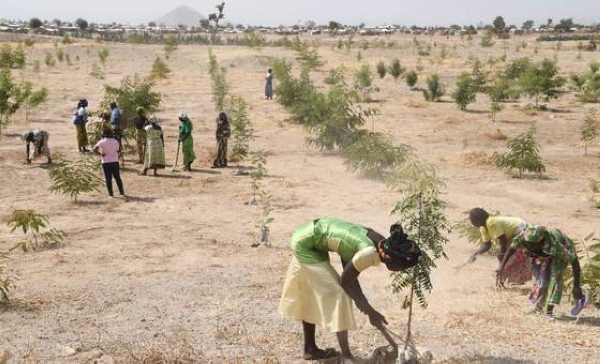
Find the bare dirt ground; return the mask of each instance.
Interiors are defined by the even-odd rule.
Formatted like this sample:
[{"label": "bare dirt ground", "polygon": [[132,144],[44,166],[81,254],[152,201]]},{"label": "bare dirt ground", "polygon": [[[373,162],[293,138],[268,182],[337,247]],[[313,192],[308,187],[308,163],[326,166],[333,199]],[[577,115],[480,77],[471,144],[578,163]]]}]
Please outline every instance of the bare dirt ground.
[{"label": "bare dirt ground", "polygon": [[[250,177],[235,175],[235,168],[212,170],[208,168],[215,149],[213,109],[208,71],[208,46],[180,46],[167,61],[174,74],[154,87],[165,96],[158,116],[164,120],[168,162],[175,159],[178,111],[186,108],[194,124],[195,149],[199,158],[192,173],[163,171],[159,177],[138,177],[130,154],[122,174],[128,199],[108,199],[105,190],[80,197],[79,204],[49,192],[50,180],[40,158],[30,166],[24,166],[24,145],[17,135],[29,128],[42,128],[50,132],[50,146],[54,157],[79,158],[70,116],[78,98],[86,97],[93,112],[102,98],[104,84],[116,86],[125,75],[148,74],[155,57],[164,55],[162,46],[86,43],[59,46],[69,53],[74,65],[59,64],[49,69],[43,61],[46,52],[55,53],[54,43],[35,43],[23,78],[50,89],[49,103],[31,111],[31,122],[26,123],[22,112],[17,113],[0,138],[0,250],[7,250],[20,239],[5,226],[12,209],[29,208],[49,215],[52,226],[69,233],[61,249],[15,254],[5,264],[20,275],[11,303],[0,311],[0,355],[10,356],[9,363],[108,363],[113,362],[300,363],[301,326],[276,313],[283,277],[291,255],[287,243],[294,228],[306,220],[328,215],[366,225],[384,233],[396,218],[388,213],[399,198],[382,184],[345,171],[341,157],[308,149],[301,127],[285,123],[286,111],[274,101],[263,101],[264,72],[270,56],[294,59],[293,52],[280,48],[213,47],[213,51],[226,71],[232,94],[244,96],[257,133],[251,149],[269,151],[265,187],[273,196],[271,248],[251,248],[259,239],[260,207],[247,204],[251,197]],[[450,221],[462,220],[465,211],[477,205],[563,229],[576,239],[598,229],[600,212],[590,204],[589,179],[599,178],[600,148],[593,144],[585,157],[579,141],[579,127],[587,110],[598,105],[580,105],[570,92],[548,104],[552,111],[527,111],[528,100],[507,104],[494,123],[487,116],[488,101],[482,94],[466,113],[460,111],[447,95],[441,103],[425,103],[421,94],[388,77],[374,80],[381,91],[373,95],[381,112],[373,121],[374,130],[389,134],[395,143],[406,143],[416,148],[422,158],[435,164],[448,183],[444,196]],[[495,257],[483,257],[474,264],[457,270],[474,248],[452,231],[446,249],[449,259],[439,263],[427,309],[416,308],[413,325],[416,344],[431,349],[437,363],[600,363],[600,311],[588,307],[577,324],[567,314],[571,304],[566,294],[553,322],[533,314],[527,299],[529,285],[501,291],[494,290]],[[428,74],[438,72],[451,91],[461,70],[470,71],[470,59],[530,57],[536,59],[556,57],[562,73],[582,72],[598,53],[583,53],[578,60],[575,42],[565,42],[557,52],[552,43],[538,43],[532,37],[516,37],[483,50],[477,38],[470,43],[457,37],[420,37],[420,42],[437,41],[432,50],[435,61],[421,59],[420,86]],[[547,166],[546,179],[513,179],[489,163],[491,153],[504,151],[505,141],[494,136],[500,133],[512,138],[526,130],[532,120],[537,122],[541,155]],[[412,37],[397,35],[395,48],[336,49],[336,40],[322,38],[319,50],[327,64],[314,77],[320,81],[329,69],[343,64],[353,71],[365,62],[371,65],[398,57],[407,69],[414,69],[418,61]],[[392,332],[404,333],[408,314],[400,308],[401,300],[386,289],[388,274],[383,267],[364,272],[360,279],[368,299],[388,318]],[[385,344],[384,338],[357,312],[360,329],[351,333],[351,345],[359,361],[366,360],[374,347]],[[88,75],[101,47],[110,49],[103,81]],[[318,343],[324,347],[336,347],[335,335],[318,331]],[[444,46],[449,55],[444,61],[436,57]],[[32,63],[41,60],[41,70],[34,73]],[[529,45],[516,53],[516,45],[524,41]]]}]

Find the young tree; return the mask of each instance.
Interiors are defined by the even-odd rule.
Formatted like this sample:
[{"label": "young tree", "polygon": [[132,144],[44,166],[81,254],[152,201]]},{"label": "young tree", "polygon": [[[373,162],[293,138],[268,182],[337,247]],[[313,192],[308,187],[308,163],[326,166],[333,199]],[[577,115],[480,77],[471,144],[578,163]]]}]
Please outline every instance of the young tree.
[{"label": "young tree", "polygon": [[152,80],[160,79],[164,79],[168,78],[169,74],[171,73],[171,69],[168,66],[165,61],[164,61],[159,57],[157,57],[153,63],[149,78]]},{"label": "young tree", "polygon": [[531,172],[536,173],[539,177],[545,171],[545,167],[539,155],[539,147],[535,140],[536,127],[533,124],[530,129],[526,132],[507,142],[508,151],[506,153],[494,156],[494,160],[497,166],[506,170],[510,173],[514,169],[518,169],[518,178],[522,178],[523,172]]},{"label": "young tree", "polygon": [[250,143],[254,138],[254,130],[251,122],[249,119],[247,108],[248,108],[247,104],[240,96],[232,96],[229,101],[227,112],[230,120],[232,131],[232,139],[231,160],[239,162],[247,158],[250,150]]},{"label": "young tree", "polygon": [[15,92],[16,94],[18,86],[14,82],[10,70],[6,69],[0,69],[0,133],[2,130],[2,126],[8,124],[10,116],[14,114],[18,109],[20,105],[18,101],[15,97]]},{"label": "young tree", "polygon": [[405,79],[407,86],[408,86],[412,89],[414,88],[418,80],[418,75],[413,69],[406,74]]},{"label": "young tree", "polygon": [[399,59],[395,58],[389,68],[389,73],[393,76],[394,80],[396,80],[401,76],[404,71],[404,70],[401,65],[401,63]]},{"label": "young tree", "polygon": [[444,94],[445,93],[444,86],[441,84],[439,75],[436,72],[427,78],[427,89],[422,91],[427,102],[435,102],[439,101]]},{"label": "young tree", "polygon": [[473,85],[473,80],[468,72],[463,72],[457,81],[456,86],[456,90],[453,92],[452,97],[455,101],[461,111],[466,110],[467,105],[475,101],[476,97],[475,87]]},{"label": "young tree", "polygon": [[558,76],[558,70],[554,61],[545,59],[539,63],[534,64],[527,68],[520,78],[519,81],[523,92],[527,95],[535,98],[535,104],[538,108],[540,96],[543,96],[546,101],[552,98],[557,98],[559,94],[558,89],[564,85],[565,81],[563,77]]},{"label": "young tree", "polygon": [[586,116],[581,126],[581,138],[582,144],[584,148],[584,154],[587,155],[587,150],[588,146],[598,135],[596,116],[596,114],[592,109]]},{"label": "young tree", "polygon": [[214,54],[210,48],[209,50],[209,73],[211,77],[212,81],[212,91],[213,95],[212,99],[215,104],[216,111],[221,112],[224,110],[227,96],[228,95],[229,87],[226,80],[226,69],[219,66],[217,58]]},{"label": "young tree", "polygon": [[48,171],[52,184],[50,191],[53,193],[58,193],[70,196],[72,201],[77,203],[77,198],[80,194],[98,191],[104,182],[98,175],[97,171],[100,167],[97,161],[88,158],[72,162],[66,160],[56,165]]},{"label": "young tree", "polygon": [[28,122],[29,120],[29,111],[30,107],[35,107],[43,103],[47,100],[48,94],[49,93],[47,88],[43,87],[39,90],[33,91],[31,82],[26,81],[20,85],[16,89],[15,98],[19,104],[23,104],[25,109],[25,121]]},{"label": "young tree", "polygon": [[382,61],[381,61],[377,63],[376,68],[378,74],[381,79],[383,79],[385,76],[387,72],[387,70],[384,62]]},{"label": "young tree", "polygon": [[89,25],[87,21],[85,19],[81,18],[77,18],[75,22],[75,23],[81,32],[83,35],[87,29]]},{"label": "young tree", "polygon": [[98,56],[103,67],[107,66],[106,65],[106,61],[110,53],[109,49],[107,48],[103,48],[99,51],[98,52]]},{"label": "young tree", "polygon": [[39,213],[30,209],[25,210],[21,209],[14,209],[11,214],[7,225],[12,233],[16,230],[21,230],[24,235],[24,239],[15,245],[11,250],[20,248],[24,251],[42,249],[51,246],[59,245],[66,235],[64,231],[54,228],[44,231],[49,226],[49,219],[47,215]]}]

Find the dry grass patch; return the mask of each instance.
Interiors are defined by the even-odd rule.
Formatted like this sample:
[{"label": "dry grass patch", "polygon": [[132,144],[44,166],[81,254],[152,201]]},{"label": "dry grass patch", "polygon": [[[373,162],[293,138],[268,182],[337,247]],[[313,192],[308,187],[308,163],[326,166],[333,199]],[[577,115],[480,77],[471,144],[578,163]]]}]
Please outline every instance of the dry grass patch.
[{"label": "dry grass patch", "polygon": [[411,99],[406,99],[403,103],[403,105],[408,107],[411,108],[424,108],[428,107],[428,103],[425,102],[420,100],[409,98]]},{"label": "dry grass patch", "polygon": [[494,130],[496,131],[489,131],[483,134],[485,136],[493,140],[506,140],[509,138],[499,129]]},{"label": "dry grass patch", "polygon": [[470,152],[463,152],[459,158],[459,162],[464,165],[492,165],[494,164],[492,156],[485,153],[486,152],[475,151]]}]

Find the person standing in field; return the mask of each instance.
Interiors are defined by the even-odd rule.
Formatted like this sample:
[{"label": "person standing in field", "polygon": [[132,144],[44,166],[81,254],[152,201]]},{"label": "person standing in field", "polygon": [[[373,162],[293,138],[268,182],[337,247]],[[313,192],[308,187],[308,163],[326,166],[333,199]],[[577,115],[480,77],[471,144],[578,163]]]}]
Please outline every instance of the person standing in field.
[{"label": "person standing in field", "polygon": [[113,130],[114,136],[119,143],[119,147],[120,149],[119,153],[122,153],[122,140],[123,132],[121,128],[121,112],[115,101],[110,103],[110,123]]},{"label": "person standing in field", "polygon": [[265,80],[265,96],[266,100],[272,100],[273,98],[273,72],[271,68],[268,68],[266,73]]},{"label": "person standing in field", "polygon": [[145,128],[147,144],[145,150],[144,167],[140,175],[145,175],[150,168],[154,170],[153,176],[157,176],[157,169],[165,169],[165,161],[164,140],[163,131],[156,118],[152,116]]},{"label": "person standing in field", "polygon": [[181,111],[178,117],[180,122],[179,127],[179,136],[178,141],[181,145],[183,157],[184,171],[191,171],[191,165],[196,157],[194,151],[194,144],[192,135],[193,127],[192,123],[188,116],[187,112]]},{"label": "person standing in field", "polygon": [[136,147],[137,152],[138,156],[138,160],[135,164],[140,164],[144,163],[144,159],[146,144],[146,132],[145,128],[149,123],[146,113],[145,109],[142,107],[138,107],[136,110],[136,116],[134,120],[135,127]]},{"label": "person standing in field", "polygon": [[48,143],[49,135],[47,131],[39,129],[30,130],[23,133],[22,137],[26,144],[26,163],[31,164],[32,160],[39,154],[45,155],[47,159],[47,164],[51,164],[52,162]]},{"label": "person standing in field", "polygon": [[[399,271],[407,269],[417,264],[421,251],[414,241],[408,239],[400,224],[393,224],[390,228],[390,235],[387,239],[380,234],[369,228],[331,218],[321,218],[304,223],[294,231],[291,240],[293,256],[287,271],[278,310],[282,315],[302,322],[304,342],[303,349],[303,360],[319,360],[337,356],[338,352],[320,349],[315,343],[315,329],[317,325],[336,333],[341,351],[341,363],[351,363],[353,358],[348,341],[348,330],[356,328],[352,305],[353,300],[358,309],[369,317],[369,321],[373,326],[382,329],[387,322],[384,316],[373,308],[362,292],[358,279],[360,273],[370,267],[384,263],[389,271]],[[329,252],[336,252],[341,258],[343,270],[341,277],[330,263]]]},{"label": "person standing in field", "polygon": [[215,159],[211,168],[218,168],[227,167],[227,145],[228,139],[231,134],[231,129],[229,121],[227,116],[225,112],[220,112],[216,121],[217,125],[216,131],[217,149],[217,155]]},{"label": "person standing in field", "polygon": [[[587,304],[588,300],[581,288],[580,279],[581,269],[573,242],[565,233],[558,229],[550,229],[538,224],[527,226],[514,238],[501,263],[498,272],[498,277],[502,277],[503,271],[508,261],[518,249],[535,258],[535,263],[539,265],[539,270],[534,287],[530,296],[530,301],[534,304],[536,313],[543,313],[549,317],[553,317],[553,308],[560,303],[564,289],[566,268],[570,264],[572,268],[573,278],[573,286],[572,293],[576,303],[570,312],[574,316],[578,315]],[[498,284],[503,285],[499,279]]]},{"label": "person standing in field", "polygon": [[[494,244],[499,251],[497,256],[498,262],[502,262],[508,247],[514,237],[518,235],[526,226],[526,222],[518,217],[500,216],[490,216],[488,212],[481,208],[473,208],[469,214],[469,218],[472,224],[480,230],[482,243],[480,248],[469,257],[469,261],[473,262],[481,255],[488,252]],[[504,270],[504,274],[501,278],[503,282],[507,282],[515,284],[523,284],[532,278],[531,261],[523,252],[518,251],[510,260]]]},{"label": "person standing in field", "polygon": [[102,159],[102,167],[105,177],[106,187],[110,197],[114,197],[112,179],[114,178],[121,196],[125,196],[123,184],[120,174],[119,157],[119,143],[115,138],[114,133],[110,130],[105,130],[103,133],[103,138],[93,147],[93,152],[101,155]]},{"label": "person standing in field", "polygon": [[76,132],[78,148],[78,152],[85,153],[90,151],[86,148],[88,144],[88,139],[87,134],[86,125],[88,118],[88,114],[86,109],[88,105],[88,101],[84,98],[81,98],[78,102],[75,112],[73,116],[73,123],[76,128]]}]

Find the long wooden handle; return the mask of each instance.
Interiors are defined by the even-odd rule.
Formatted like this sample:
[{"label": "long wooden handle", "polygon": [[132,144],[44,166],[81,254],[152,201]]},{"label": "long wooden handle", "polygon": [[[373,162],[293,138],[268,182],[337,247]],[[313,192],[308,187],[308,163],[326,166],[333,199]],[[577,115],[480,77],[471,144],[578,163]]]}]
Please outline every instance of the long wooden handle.
[{"label": "long wooden handle", "polygon": [[378,327],[378,328],[383,335],[391,346],[396,347],[398,346],[388,331],[384,326],[380,326],[382,327]]}]

